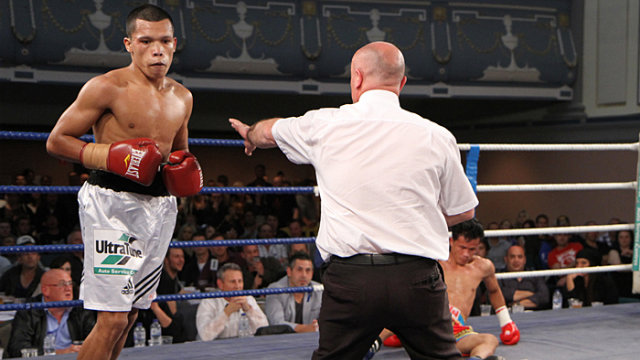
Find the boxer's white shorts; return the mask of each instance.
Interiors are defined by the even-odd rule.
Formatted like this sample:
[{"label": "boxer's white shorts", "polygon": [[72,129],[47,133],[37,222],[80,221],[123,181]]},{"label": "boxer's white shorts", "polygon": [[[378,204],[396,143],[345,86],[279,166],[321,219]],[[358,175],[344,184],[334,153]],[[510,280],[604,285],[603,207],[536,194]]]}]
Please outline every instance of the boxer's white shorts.
[{"label": "boxer's white shorts", "polygon": [[175,227],[177,211],[177,202],[174,196],[154,196],[125,192],[118,192],[98,186],[85,183],[78,194],[80,222],[84,244],[84,266],[83,277],[80,287],[80,295],[86,309],[105,311],[128,311],[132,308],[147,309],[155,297],[165,255]]}]

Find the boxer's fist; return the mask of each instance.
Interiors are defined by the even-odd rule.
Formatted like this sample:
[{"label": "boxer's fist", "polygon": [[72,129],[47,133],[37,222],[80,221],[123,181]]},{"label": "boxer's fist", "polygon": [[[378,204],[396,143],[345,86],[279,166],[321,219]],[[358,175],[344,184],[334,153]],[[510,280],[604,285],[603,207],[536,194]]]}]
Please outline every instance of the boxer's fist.
[{"label": "boxer's fist", "polygon": [[197,194],[203,189],[203,177],[201,168],[195,156],[189,152],[180,150],[170,154],[168,161],[162,168],[162,174],[165,185],[170,194],[180,197],[192,196]]},{"label": "boxer's fist", "polygon": [[520,334],[519,330],[514,322],[509,322],[502,327],[500,338],[503,344],[508,345],[513,345],[517,344],[520,338]]},{"label": "boxer's fist", "polygon": [[80,153],[80,161],[85,167],[93,169],[107,170],[143,185],[148,186],[152,183],[162,160],[162,155],[159,150],[157,145],[153,140],[146,138],[133,139],[116,142],[112,144],[102,144],[88,143],[84,145]]},{"label": "boxer's fist", "polygon": [[388,347],[401,347],[402,345],[401,341],[400,340],[397,335],[394,334],[384,340],[383,344]]}]

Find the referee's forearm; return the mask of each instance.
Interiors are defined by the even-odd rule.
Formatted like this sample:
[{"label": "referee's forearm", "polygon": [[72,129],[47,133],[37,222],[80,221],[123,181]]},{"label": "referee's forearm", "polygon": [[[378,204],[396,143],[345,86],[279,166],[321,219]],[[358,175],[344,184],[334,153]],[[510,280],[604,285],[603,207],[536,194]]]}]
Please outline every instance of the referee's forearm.
[{"label": "referee's forearm", "polygon": [[252,125],[249,129],[247,133],[247,140],[252,144],[258,148],[272,148],[277,146],[272,134],[272,128],[276,121],[281,118],[272,118],[268,119],[262,120]]}]

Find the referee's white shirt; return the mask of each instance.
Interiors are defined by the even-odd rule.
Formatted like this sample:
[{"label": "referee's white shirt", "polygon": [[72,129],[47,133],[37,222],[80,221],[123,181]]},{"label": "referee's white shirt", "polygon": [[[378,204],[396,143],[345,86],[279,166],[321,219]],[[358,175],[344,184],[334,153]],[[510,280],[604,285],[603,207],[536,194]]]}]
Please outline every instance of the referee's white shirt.
[{"label": "referee's white shirt", "polygon": [[274,124],[272,132],[277,144],[290,161],[299,164],[312,164],[315,168],[321,200],[321,221],[316,243],[323,259],[327,260],[331,254],[344,257],[360,254],[395,252],[437,259],[448,259],[448,228],[443,214],[454,215],[473,209],[478,201],[463,170],[455,138],[448,130],[400,107],[398,95],[384,90],[370,90],[361,95],[358,103],[310,111],[301,117],[281,119]]}]

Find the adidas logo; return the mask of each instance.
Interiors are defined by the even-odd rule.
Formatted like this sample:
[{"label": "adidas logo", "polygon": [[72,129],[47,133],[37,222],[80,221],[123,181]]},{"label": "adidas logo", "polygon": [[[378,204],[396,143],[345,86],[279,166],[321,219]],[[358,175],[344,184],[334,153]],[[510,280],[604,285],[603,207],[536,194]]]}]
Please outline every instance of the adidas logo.
[{"label": "adidas logo", "polygon": [[124,295],[129,295],[134,293],[134,287],[132,282],[130,278],[129,277],[127,284],[121,291],[121,293]]}]

